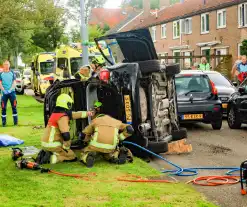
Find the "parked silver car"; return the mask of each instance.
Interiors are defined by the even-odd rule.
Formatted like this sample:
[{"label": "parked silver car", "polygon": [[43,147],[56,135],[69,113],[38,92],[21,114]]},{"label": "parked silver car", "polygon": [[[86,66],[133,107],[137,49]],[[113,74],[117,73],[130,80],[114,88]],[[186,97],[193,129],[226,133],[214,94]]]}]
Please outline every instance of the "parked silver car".
[{"label": "parked silver car", "polygon": [[16,87],[15,89],[17,93],[22,95],[24,94],[25,86],[24,88],[24,83],[22,77],[22,76],[19,70],[14,70],[14,71],[16,78]]}]

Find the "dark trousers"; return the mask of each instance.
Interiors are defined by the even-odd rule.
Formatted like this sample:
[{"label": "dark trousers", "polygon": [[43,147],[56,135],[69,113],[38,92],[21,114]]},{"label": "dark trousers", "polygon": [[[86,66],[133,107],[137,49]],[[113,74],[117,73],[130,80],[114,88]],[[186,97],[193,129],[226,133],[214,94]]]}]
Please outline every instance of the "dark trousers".
[{"label": "dark trousers", "polygon": [[17,94],[13,91],[12,93],[5,95],[4,93],[2,96],[1,106],[2,108],[2,124],[5,125],[6,125],[6,121],[7,115],[6,116],[7,103],[9,99],[12,107],[13,120],[15,125],[19,124],[18,123],[17,105],[16,95]]}]

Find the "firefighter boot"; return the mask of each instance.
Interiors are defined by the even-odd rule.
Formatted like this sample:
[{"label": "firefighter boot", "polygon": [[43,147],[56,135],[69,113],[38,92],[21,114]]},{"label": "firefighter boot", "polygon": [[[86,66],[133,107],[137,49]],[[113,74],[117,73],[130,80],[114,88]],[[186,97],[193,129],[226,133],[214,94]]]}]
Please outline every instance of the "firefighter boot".
[{"label": "firefighter boot", "polygon": [[89,153],[85,153],[82,157],[82,161],[81,159],[82,163],[84,163],[88,168],[92,168],[94,164],[95,160],[96,152],[87,152]]},{"label": "firefighter boot", "polygon": [[6,125],[6,115],[2,115],[2,126],[5,127]]}]

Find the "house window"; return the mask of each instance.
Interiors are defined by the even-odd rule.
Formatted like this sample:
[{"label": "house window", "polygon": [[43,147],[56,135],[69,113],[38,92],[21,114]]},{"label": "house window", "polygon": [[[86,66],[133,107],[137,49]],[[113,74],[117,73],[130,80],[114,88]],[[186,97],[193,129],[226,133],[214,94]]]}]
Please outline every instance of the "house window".
[{"label": "house window", "polygon": [[188,19],[184,19],[183,22],[183,30],[184,34],[192,34],[192,18],[186,18]]},{"label": "house window", "polygon": [[164,25],[161,25],[161,38],[166,38],[166,24],[162,24]]},{"label": "house window", "polygon": [[201,17],[201,34],[204,34],[209,33],[209,13],[204,13],[206,14],[202,14]]},{"label": "house window", "polygon": [[178,20],[179,21],[174,21],[173,24],[173,39],[176,39],[180,37],[180,21]]},{"label": "house window", "polygon": [[226,28],[226,10],[225,9],[223,10],[218,10],[217,13],[217,28]]},{"label": "house window", "polygon": [[239,27],[247,27],[247,3],[242,3],[244,4],[240,4],[238,7],[239,25]]},{"label": "house window", "polygon": [[180,63],[180,59],[175,57],[181,56],[180,55],[180,50],[173,50],[174,63]]},{"label": "house window", "polygon": [[239,43],[238,46],[238,56],[239,56],[243,55],[241,53],[241,49],[242,43]]},{"label": "house window", "polygon": [[151,28],[151,35],[154,43],[155,41],[156,43],[156,26],[155,26]]}]

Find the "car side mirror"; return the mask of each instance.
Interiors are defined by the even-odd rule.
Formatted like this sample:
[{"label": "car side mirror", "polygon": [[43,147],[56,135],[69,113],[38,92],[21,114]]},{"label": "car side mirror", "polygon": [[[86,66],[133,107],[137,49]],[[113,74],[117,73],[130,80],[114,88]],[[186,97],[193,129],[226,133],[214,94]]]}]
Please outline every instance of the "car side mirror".
[{"label": "car side mirror", "polygon": [[232,82],[232,83],[236,88],[238,85],[238,83],[236,82]]},{"label": "car side mirror", "polygon": [[238,90],[239,93],[241,94],[245,93],[245,88],[243,87],[239,87]]}]

